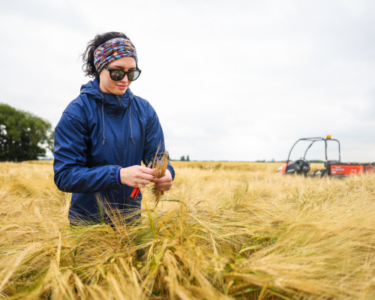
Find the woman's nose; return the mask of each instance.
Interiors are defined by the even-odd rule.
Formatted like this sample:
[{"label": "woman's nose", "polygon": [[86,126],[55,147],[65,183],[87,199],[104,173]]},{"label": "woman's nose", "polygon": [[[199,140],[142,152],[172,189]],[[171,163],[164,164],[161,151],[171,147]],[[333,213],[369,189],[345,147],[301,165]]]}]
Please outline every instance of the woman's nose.
[{"label": "woman's nose", "polygon": [[126,75],[121,79],[121,82],[126,83],[130,82],[129,81],[128,76],[128,74],[124,74]]}]

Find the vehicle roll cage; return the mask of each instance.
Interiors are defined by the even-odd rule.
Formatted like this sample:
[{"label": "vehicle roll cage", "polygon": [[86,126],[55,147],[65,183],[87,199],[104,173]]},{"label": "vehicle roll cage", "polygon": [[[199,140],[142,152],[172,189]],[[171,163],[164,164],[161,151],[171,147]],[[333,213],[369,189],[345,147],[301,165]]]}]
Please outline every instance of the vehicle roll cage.
[{"label": "vehicle roll cage", "polygon": [[325,145],[325,158],[326,162],[328,161],[327,152],[327,142],[330,141],[334,141],[338,143],[339,157],[339,161],[341,161],[341,153],[340,142],[336,139],[327,138],[317,137],[313,137],[311,138],[302,138],[296,141],[295,143],[292,147],[289,153],[287,162],[286,163],[286,170],[285,170],[286,172],[288,168],[288,164],[290,161],[290,156],[294,147],[295,147],[298,142],[303,141],[307,141],[311,142],[309,146],[307,148],[304,155],[303,160],[306,160],[306,155],[308,151],[315,142],[324,141]]}]

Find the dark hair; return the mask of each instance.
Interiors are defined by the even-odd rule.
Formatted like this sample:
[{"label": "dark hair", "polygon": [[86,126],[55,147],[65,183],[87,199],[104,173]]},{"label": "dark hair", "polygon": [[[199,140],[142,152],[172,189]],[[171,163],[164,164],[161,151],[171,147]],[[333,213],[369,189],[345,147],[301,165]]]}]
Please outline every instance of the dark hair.
[{"label": "dark hair", "polygon": [[94,39],[89,42],[87,47],[83,54],[82,55],[82,59],[84,63],[82,67],[83,70],[86,76],[92,77],[99,78],[99,75],[96,70],[94,63],[94,52],[96,49],[98,47],[109,40],[116,38],[128,38],[124,33],[116,32],[108,32],[101,34],[97,34]]}]

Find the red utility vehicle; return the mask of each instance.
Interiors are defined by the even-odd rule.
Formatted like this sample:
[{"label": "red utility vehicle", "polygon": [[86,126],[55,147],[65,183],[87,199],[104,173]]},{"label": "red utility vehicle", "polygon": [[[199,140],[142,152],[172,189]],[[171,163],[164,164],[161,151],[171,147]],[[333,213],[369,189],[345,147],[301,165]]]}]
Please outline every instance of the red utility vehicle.
[{"label": "red utility vehicle", "polygon": [[[370,163],[345,163],[341,162],[341,155],[340,142],[336,139],[332,139],[330,135],[325,138],[320,137],[306,138],[302,138],[297,141],[290,150],[288,158],[284,165],[281,166],[278,170],[278,174],[296,174],[313,177],[318,176],[322,177],[326,175],[335,177],[340,178],[351,175],[356,175],[368,173],[372,173],[375,174],[375,165]],[[325,143],[325,161],[323,169],[319,169],[311,173],[307,173],[311,170],[310,163],[306,159],[306,155],[308,151],[315,142],[321,142],[321,141]],[[290,156],[293,149],[299,141],[306,141],[310,142],[310,143],[305,152],[303,157],[298,160],[290,161]],[[327,142],[337,142],[338,144],[339,160],[328,160],[327,153]]]}]

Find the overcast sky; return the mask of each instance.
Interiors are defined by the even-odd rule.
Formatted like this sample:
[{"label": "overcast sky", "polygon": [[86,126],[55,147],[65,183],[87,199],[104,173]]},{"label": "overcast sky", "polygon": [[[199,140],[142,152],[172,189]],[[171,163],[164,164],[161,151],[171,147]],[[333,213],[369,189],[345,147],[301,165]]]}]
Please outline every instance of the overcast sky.
[{"label": "overcast sky", "polygon": [[[133,93],[148,100],[158,113],[171,157],[175,159],[188,154],[192,160],[284,160],[291,146],[298,138],[331,135],[341,141],[342,161],[375,161],[375,1],[298,0],[262,1],[208,1],[186,0],[138,1],[0,0],[0,67],[1,101],[20,109],[29,111],[48,120],[55,126],[67,105],[79,95],[80,86],[91,79],[83,76],[81,56],[88,42],[98,33],[109,31],[121,31],[129,36],[137,48],[142,76],[130,86]],[[323,159],[323,147],[315,146],[308,158]]]}]

